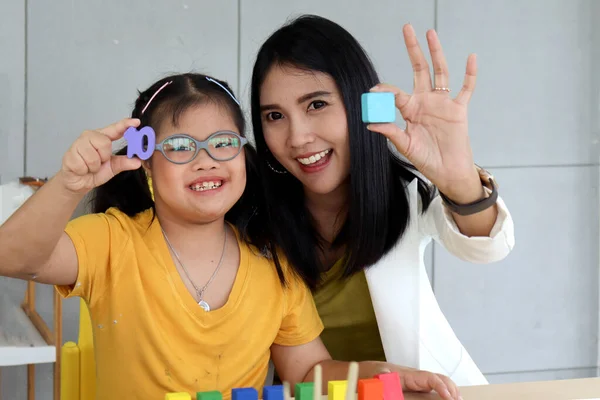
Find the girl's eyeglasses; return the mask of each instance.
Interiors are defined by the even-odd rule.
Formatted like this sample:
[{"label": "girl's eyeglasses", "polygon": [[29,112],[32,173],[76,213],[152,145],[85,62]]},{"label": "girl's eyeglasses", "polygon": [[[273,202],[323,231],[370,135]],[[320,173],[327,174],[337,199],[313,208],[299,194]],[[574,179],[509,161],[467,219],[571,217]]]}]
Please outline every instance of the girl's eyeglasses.
[{"label": "girl's eyeglasses", "polygon": [[185,164],[193,161],[201,149],[205,149],[210,157],[217,161],[227,161],[236,157],[241,151],[244,145],[248,143],[247,139],[231,131],[219,131],[212,134],[204,141],[199,141],[192,137],[186,134],[178,134],[170,136],[166,138],[155,146],[155,150],[161,152],[165,157],[169,161],[176,164]]}]

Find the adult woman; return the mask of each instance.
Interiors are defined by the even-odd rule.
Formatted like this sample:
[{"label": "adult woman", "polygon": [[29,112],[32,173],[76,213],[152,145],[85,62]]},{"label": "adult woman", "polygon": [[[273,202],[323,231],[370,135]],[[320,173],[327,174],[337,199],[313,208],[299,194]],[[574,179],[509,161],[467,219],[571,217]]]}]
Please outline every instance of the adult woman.
[{"label": "adult woman", "polygon": [[[467,104],[475,85],[476,61],[474,55],[468,58],[463,88],[454,100],[449,96],[447,65],[435,31],[428,31],[427,37],[435,74],[433,87],[428,65],[410,25],[403,27],[404,38],[414,72],[415,91],[410,95],[393,86],[381,84],[369,59],[357,41],[339,25],[318,16],[303,16],[289,23],[272,34],[259,50],[253,72],[251,87],[252,122],[258,152],[263,155],[262,172],[264,188],[270,200],[270,212],[265,218],[277,234],[281,251],[314,290],[314,298],[325,326],[322,338],[335,359],[381,360],[449,375],[459,386],[487,382],[454,333],[437,305],[423,265],[423,249],[433,237],[456,256],[471,262],[487,263],[503,259],[515,245],[512,220],[489,175],[474,164],[468,137]],[[394,92],[397,106],[407,124],[404,130],[393,124],[362,124],[360,112],[360,95],[368,90]],[[403,162],[388,148],[388,141],[411,162]],[[417,176],[415,168],[428,179],[431,185]]]}]

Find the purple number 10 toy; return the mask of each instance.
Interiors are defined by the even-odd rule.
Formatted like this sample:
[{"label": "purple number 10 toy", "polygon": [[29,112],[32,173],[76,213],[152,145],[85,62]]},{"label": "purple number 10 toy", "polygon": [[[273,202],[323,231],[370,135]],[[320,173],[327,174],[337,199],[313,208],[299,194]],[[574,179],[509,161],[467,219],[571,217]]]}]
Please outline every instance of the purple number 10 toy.
[{"label": "purple number 10 toy", "polygon": [[[139,130],[134,127],[130,127],[125,131],[124,137],[127,141],[127,158],[133,158],[134,155],[143,160],[149,159],[155,151],[156,143],[156,136],[154,130],[149,126],[145,126]],[[147,137],[147,146],[144,146],[144,137]]]}]

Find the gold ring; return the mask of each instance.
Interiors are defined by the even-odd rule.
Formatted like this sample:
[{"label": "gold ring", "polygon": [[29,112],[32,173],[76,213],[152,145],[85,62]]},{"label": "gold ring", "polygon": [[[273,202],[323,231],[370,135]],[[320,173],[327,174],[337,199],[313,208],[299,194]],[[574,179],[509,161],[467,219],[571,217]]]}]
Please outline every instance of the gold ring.
[{"label": "gold ring", "polygon": [[450,92],[451,90],[449,88],[445,87],[436,87],[432,90],[437,91],[441,91]]}]

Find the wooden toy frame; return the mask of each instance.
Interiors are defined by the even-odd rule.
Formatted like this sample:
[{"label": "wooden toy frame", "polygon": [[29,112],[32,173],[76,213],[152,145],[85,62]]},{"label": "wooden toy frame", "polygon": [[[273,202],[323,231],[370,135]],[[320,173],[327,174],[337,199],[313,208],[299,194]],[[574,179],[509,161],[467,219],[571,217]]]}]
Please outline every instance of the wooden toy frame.
[{"label": "wooden toy frame", "polygon": [[[45,322],[36,309],[36,283],[33,281],[28,281],[24,296],[24,300],[20,306],[21,310],[17,310],[18,306],[14,305],[12,311],[24,313],[37,332],[31,332],[36,335],[38,334],[48,346],[54,346],[55,354],[53,377],[53,398],[56,400],[60,399],[60,377],[62,334],[62,300],[55,290],[53,294],[53,331]],[[35,363],[19,364],[8,364],[11,365],[27,365],[27,400],[35,400]],[[38,190],[48,179],[40,179],[29,177],[21,177],[20,183],[31,187]],[[1,367],[0,370],[0,388],[2,384],[1,379]],[[8,303],[6,307],[12,307]],[[41,361],[38,363],[45,363],[45,361]]]}]

